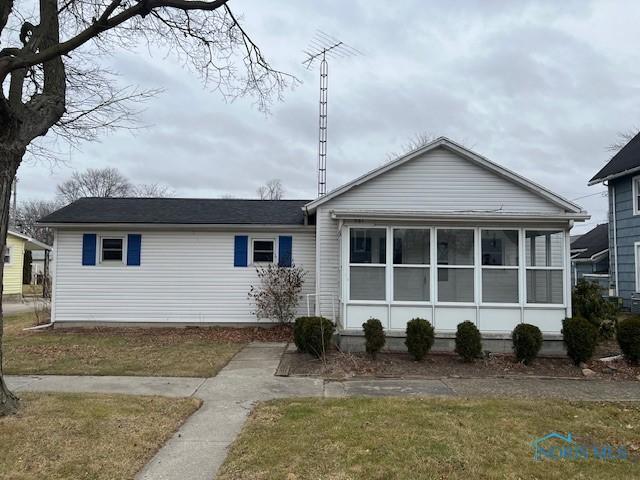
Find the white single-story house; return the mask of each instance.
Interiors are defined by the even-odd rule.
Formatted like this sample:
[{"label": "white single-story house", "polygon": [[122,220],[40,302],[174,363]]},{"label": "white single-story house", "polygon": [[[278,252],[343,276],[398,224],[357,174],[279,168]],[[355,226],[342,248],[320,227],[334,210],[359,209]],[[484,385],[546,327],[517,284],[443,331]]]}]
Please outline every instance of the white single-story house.
[{"label": "white single-story house", "polygon": [[575,222],[590,218],[579,206],[448,139],[441,137],[312,201],[286,200],[85,198],[55,212],[39,222],[55,229],[52,320],[58,325],[117,324],[249,324],[257,322],[246,293],[257,280],[255,266],[265,262],[300,265],[307,273],[299,314],[319,314],[335,321],[342,337],[360,333],[362,323],[372,317],[379,318],[390,334],[403,334],[408,320],[419,316],[432,322],[438,334],[448,336],[464,319],[474,321],[485,336],[505,339],[519,322],[535,323],[546,335],[559,335],[562,319],[571,315],[570,230]]}]

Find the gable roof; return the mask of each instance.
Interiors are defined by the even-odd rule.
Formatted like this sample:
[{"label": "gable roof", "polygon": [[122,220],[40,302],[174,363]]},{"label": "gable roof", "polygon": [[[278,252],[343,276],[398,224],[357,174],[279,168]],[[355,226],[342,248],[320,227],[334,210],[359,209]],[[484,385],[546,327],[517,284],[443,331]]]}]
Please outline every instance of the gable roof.
[{"label": "gable roof", "polygon": [[52,225],[77,224],[160,224],[218,225],[225,224],[252,225],[304,225],[304,214],[302,207],[310,200],[256,200],[234,199],[196,199],[174,198],[101,198],[90,197],[80,199],[40,219],[38,223]]},{"label": "gable roof", "polygon": [[573,213],[586,214],[580,206],[521,176],[512,171],[501,166],[445,137],[439,137],[433,141],[371,171],[333,190],[324,196],[312,201],[306,205],[307,211],[313,211],[322,204],[388,171],[406,163],[421,155],[437,148],[445,148],[478,165],[502,177],[507,179],[540,196],[567,211]]},{"label": "gable roof", "polygon": [[44,243],[25,234],[12,230],[8,230],[7,234],[21,239],[25,241],[27,249],[36,250],[51,250],[52,247]]},{"label": "gable roof", "polygon": [[640,131],[623,147],[611,159],[606,165],[591,178],[588,185],[593,185],[608,180],[629,174],[640,170]]},{"label": "gable roof", "polygon": [[599,225],[572,242],[570,247],[572,252],[577,251],[572,255],[571,259],[584,259],[589,260],[598,254],[605,253],[607,252],[609,247],[608,224],[604,223]]}]

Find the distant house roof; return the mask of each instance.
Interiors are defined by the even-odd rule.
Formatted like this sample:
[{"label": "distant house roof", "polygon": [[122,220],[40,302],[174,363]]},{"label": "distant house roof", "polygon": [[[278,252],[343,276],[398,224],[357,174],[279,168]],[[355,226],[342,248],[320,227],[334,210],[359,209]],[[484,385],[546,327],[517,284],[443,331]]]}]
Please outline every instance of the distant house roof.
[{"label": "distant house roof", "polygon": [[640,170],[640,131],[636,136],[631,139],[602,169],[592,177],[588,184],[591,185],[632,173]]},{"label": "distant house roof", "polygon": [[178,224],[201,225],[229,224],[264,225],[304,225],[304,216],[302,208],[310,200],[255,200],[233,199],[195,199],[173,198],[97,198],[91,197],[81,199],[46,216],[39,220],[40,224],[58,225],[71,224]]},{"label": "distant house roof", "polygon": [[608,228],[608,224],[606,223],[597,226],[588,232],[582,235],[576,240],[571,243],[572,260],[579,259],[590,260],[594,256],[608,252],[609,245]]},{"label": "distant house roof", "polygon": [[51,246],[37,240],[25,234],[12,230],[8,230],[7,234],[21,239],[25,241],[25,250],[51,250]]}]

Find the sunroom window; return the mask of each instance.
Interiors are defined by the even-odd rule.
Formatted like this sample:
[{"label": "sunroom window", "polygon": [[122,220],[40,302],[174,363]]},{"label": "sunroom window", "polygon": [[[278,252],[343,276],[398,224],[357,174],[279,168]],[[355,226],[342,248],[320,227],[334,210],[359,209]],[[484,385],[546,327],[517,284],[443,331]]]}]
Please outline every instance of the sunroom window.
[{"label": "sunroom window", "polygon": [[398,301],[429,301],[430,297],[430,229],[393,229],[393,300]]},{"label": "sunroom window", "polygon": [[482,302],[487,303],[518,303],[519,299],[518,288],[518,230],[481,230],[482,285]]},{"label": "sunroom window", "polygon": [[527,299],[527,303],[558,304],[563,304],[563,267],[564,245],[564,231],[526,231],[525,245],[526,265]]},{"label": "sunroom window", "polygon": [[437,229],[437,289],[439,302],[474,302],[474,229]]},{"label": "sunroom window", "polygon": [[386,300],[386,228],[351,228],[350,233],[350,249],[349,253],[350,265],[350,300]]}]

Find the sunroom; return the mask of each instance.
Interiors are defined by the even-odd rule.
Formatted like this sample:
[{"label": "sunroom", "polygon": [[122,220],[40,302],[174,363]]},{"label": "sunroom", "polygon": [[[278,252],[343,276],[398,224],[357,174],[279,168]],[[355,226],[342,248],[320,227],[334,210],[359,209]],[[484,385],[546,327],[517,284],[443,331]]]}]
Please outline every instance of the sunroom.
[{"label": "sunroom", "polygon": [[458,323],[467,320],[473,321],[483,333],[510,333],[519,322],[535,324],[546,334],[560,333],[562,319],[570,314],[570,287],[567,276],[569,244],[568,227],[549,226],[479,225],[445,222],[427,224],[344,221],[341,227],[341,287],[343,330],[358,330],[368,318],[379,318],[390,332],[404,332],[408,320],[416,317],[427,318],[438,332],[454,332]]}]

